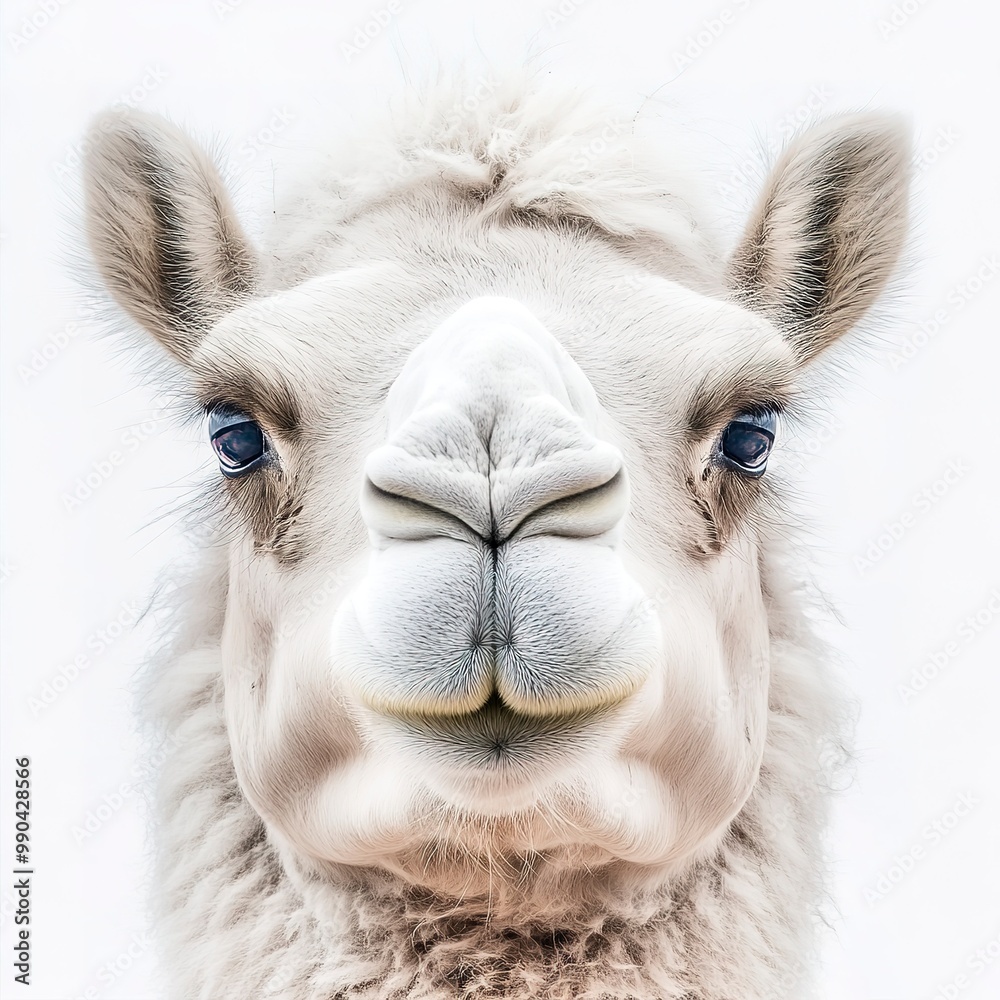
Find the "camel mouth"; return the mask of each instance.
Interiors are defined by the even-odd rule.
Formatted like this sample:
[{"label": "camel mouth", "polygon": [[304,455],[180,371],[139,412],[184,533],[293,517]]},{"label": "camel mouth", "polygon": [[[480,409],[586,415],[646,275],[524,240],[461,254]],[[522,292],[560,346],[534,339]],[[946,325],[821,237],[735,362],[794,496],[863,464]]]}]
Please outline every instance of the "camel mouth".
[{"label": "camel mouth", "polygon": [[534,797],[550,778],[576,770],[593,744],[613,726],[616,706],[605,705],[570,714],[526,715],[511,708],[494,692],[482,707],[462,716],[417,714],[409,716],[381,716],[381,725],[390,727],[410,758],[416,755],[426,767],[425,778],[447,797],[459,796],[465,805],[473,798],[485,802],[492,796],[501,796],[488,804],[499,805],[506,801],[502,793],[509,793],[519,800]]},{"label": "camel mouth", "polygon": [[[465,733],[471,731],[497,731],[499,744],[505,741],[501,731],[508,728],[518,733],[522,726],[548,731],[579,722],[611,709],[632,697],[643,685],[649,674],[649,667],[643,663],[631,676],[602,677],[588,689],[539,693],[531,682],[521,684],[521,691],[502,676],[488,675],[481,677],[478,686],[454,694],[435,691],[431,696],[416,697],[407,692],[401,697],[388,698],[372,686],[356,685],[355,692],[361,702],[374,712],[395,718],[422,729],[435,729],[440,733]],[[482,656],[484,647],[480,645],[473,650],[473,656]]]},{"label": "camel mouth", "polygon": [[[466,732],[468,727],[521,729],[528,717],[538,719],[532,728],[548,730],[600,711],[630,700],[656,671],[663,645],[658,616],[652,612],[646,592],[631,575],[615,546],[555,536],[519,539],[496,553],[445,537],[390,546],[373,554],[370,566],[337,609],[330,627],[331,659],[344,690],[365,709],[444,733]],[[458,729],[449,729],[443,718],[453,718]]]},{"label": "camel mouth", "polygon": [[481,706],[466,714],[447,714],[417,713],[397,716],[405,728],[413,733],[458,742],[473,739],[485,745],[490,744],[499,752],[515,748],[523,738],[536,738],[539,734],[551,735],[574,732],[607,713],[613,706],[609,704],[583,709],[571,713],[527,714],[509,706],[495,689]]}]

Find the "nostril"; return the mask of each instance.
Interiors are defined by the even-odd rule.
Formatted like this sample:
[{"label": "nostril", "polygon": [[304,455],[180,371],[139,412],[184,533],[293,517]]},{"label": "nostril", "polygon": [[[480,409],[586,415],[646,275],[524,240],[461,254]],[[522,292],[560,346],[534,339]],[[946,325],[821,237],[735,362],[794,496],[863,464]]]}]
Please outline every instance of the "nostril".
[{"label": "nostril", "polygon": [[365,464],[365,478],[361,498],[361,513],[370,529],[391,538],[417,539],[439,535],[462,538],[486,538],[491,531],[489,479],[483,472],[452,459],[446,461],[439,456],[414,455],[404,448],[391,444],[372,451]]},{"label": "nostril", "polygon": [[422,540],[438,537],[489,543],[494,548],[514,536],[549,534],[580,538],[602,535],[614,528],[626,513],[629,489],[620,453],[605,442],[593,441],[585,448],[565,448],[524,463],[506,461],[479,469],[437,456],[420,456],[391,444],[369,455],[360,502],[362,516],[373,534],[392,540]]},{"label": "nostril", "polygon": [[478,532],[459,517],[431,504],[383,489],[366,476],[363,486],[360,502],[362,518],[370,530],[385,538],[404,541],[415,541],[446,537],[467,541],[475,541],[480,537]]},{"label": "nostril", "polygon": [[591,438],[585,446],[557,449],[525,466],[516,465],[493,469],[490,478],[490,496],[499,539],[503,542],[513,534],[532,534],[553,533],[577,537],[585,537],[603,533],[624,515],[628,496],[627,478],[620,452],[608,443]]},{"label": "nostril", "polygon": [[614,528],[622,519],[627,511],[629,490],[625,468],[620,468],[612,477],[602,484],[550,502],[527,514],[506,533],[508,537],[528,537],[546,534],[578,538],[593,537],[604,534]]},{"label": "nostril", "polygon": [[382,489],[369,478],[365,479],[361,500],[362,517],[370,530],[385,538],[402,541],[416,541],[443,537],[472,542],[486,539],[494,547],[510,539],[546,535],[580,538],[595,537],[613,529],[625,515],[628,502],[628,484],[624,469],[620,469],[611,479],[601,485],[552,501],[526,514],[512,526],[501,532],[493,521],[488,535],[478,531],[459,516],[428,503]]}]

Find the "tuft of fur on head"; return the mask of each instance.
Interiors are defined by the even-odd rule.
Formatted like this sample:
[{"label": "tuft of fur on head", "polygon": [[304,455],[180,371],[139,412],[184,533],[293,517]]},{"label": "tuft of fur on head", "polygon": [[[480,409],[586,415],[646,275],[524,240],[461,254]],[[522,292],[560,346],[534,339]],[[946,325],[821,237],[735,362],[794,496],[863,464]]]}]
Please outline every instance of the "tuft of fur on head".
[{"label": "tuft of fur on head", "polygon": [[[661,271],[668,262],[692,279],[718,270],[722,254],[720,238],[706,222],[709,197],[687,167],[693,139],[679,124],[608,107],[585,92],[547,87],[529,74],[514,74],[500,80],[445,77],[404,97],[383,116],[375,115],[353,142],[339,145],[295,182],[295,195],[279,204],[270,240],[282,249],[271,280],[278,287],[322,271],[324,259],[315,250],[336,227],[401,197],[435,202],[444,194],[471,207],[470,223],[480,226],[490,220],[592,229],[631,249],[650,268]],[[483,98],[475,97],[477,85],[488,89]],[[673,150],[673,157],[663,157],[664,146]]]}]

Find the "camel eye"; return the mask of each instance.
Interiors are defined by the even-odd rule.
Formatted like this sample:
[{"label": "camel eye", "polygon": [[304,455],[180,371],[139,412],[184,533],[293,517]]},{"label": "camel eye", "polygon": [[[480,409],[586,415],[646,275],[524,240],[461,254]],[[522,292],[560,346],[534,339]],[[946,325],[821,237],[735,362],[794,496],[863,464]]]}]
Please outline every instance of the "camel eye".
[{"label": "camel eye", "polygon": [[742,414],[728,424],[722,435],[720,443],[720,451],[725,460],[743,474],[756,477],[762,475],[765,469],[768,456],[774,441],[776,419],[774,411],[759,411]]},{"label": "camel eye", "polygon": [[229,478],[235,478],[246,474],[260,467],[267,459],[269,452],[268,442],[260,426],[247,415],[230,407],[218,406],[211,410],[209,417],[209,432],[212,445],[219,459],[222,473]]}]

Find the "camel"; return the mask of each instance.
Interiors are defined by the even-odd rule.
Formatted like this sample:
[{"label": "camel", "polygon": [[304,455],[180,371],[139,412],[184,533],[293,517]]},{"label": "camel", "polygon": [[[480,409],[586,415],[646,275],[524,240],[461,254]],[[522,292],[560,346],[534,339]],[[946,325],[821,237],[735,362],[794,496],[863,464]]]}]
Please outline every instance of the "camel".
[{"label": "camel", "polygon": [[891,114],[832,116],[797,136],[777,159],[742,230],[727,244],[702,223],[691,163],[678,163],[670,141],[619,127],[589,98],[518,86],[470,103],[456,90],[428,91],[376,136],[346,140],[278,203],[268,232],[251,241],[210,157],[167,119],[134,110],[110,110],[92,124],[84,168],[86,237],[101,280],[206,421],[214,472],[205,500],[218,531],[203,534],[197,567],[174,588],[174,627],[148,668],[143,712],[165,751],[155,794],[156,940],[171,998],[603,1000],[760,1000],[814,995],[819,917],[827,891],[822,839],[832,776],[845,747],[844,698],[813,627],[782,476],[766,467],[801,399],[800,382],[879,299],[905,245],[908,130]]}]

